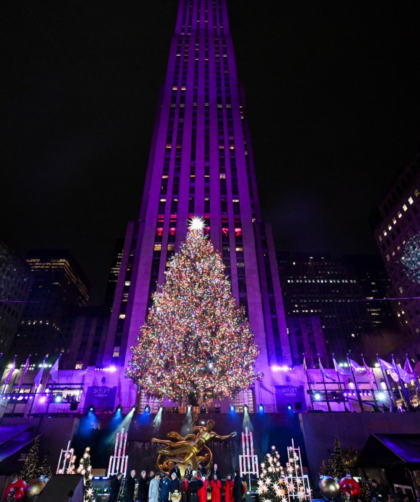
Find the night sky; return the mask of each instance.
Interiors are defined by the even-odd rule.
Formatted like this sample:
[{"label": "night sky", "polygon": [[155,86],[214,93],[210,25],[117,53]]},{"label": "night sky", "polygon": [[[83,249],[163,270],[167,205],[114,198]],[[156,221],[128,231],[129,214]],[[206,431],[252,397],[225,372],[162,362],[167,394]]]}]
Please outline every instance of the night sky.
[{"label": "night sky", "polygon": [[[272,222],[278,250],[305,251],[328,251],[335,253],[376,253],[376,246],[366,220],[400,169],[412,158],[420,142],[420,1],[407,1],[227,0],[239,74],[245,88],[263,215]],[[127,222],[138,217],[160,83],[164,81],[171,37],[174,32],[177,0],[117,1],[14,1],[0,5],[0,237],[23,256],[31,248],[70,248],[93,284],[92,303],[101,303],[116,238],[124,236]]]}]

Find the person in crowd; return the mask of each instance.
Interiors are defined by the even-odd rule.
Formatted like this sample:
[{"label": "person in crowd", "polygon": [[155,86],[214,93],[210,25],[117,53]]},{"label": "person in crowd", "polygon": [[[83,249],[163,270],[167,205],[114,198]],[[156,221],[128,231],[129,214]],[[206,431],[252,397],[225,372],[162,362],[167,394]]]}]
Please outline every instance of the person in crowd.
[{"label": "person in crowd", "polygon": [[233,497],[233,489],[234,483],[232,479],[232,475],[228,474],[224,483],[223,487],[225,494],[225,502],[233,502],[234,498]]},{"label": "person in crowd", "polygon": [[143,470],[140,477],[138,481],[138,491],[137,498],[139,502],[147,502],[148,498],[148,481],[147,474],[145,470]]},{"label": "person in crowd", "polygon": [[222,486],[221,482],[218,478],[217,474],[214,474],[211,481],[211,490],[212,488],[211,495],[211,502],[221,502],[221,490]]},{"label": "person in crowd", "polygon": [[149,502],[158,502],[159,500],[160,477],[160,473],[156,473],[154,477],[150,479],[148,497]]},{"label": "person in crowd", "polygon": [[199,462],[198,467],[198,472],[199,472],[203,475],[207,475],[207,472],[204,466],[203,462]]},{"label": "person in crowd", "polygon": [[182,502],[188,502],[188,491],[189,479],[185,473],[184,478],[184,479],[183,479],[180,484],[180,488],[181,498]]},{"label": "person in crowd", "polygon": [[168,502],[169,498],[169,497],[171,482],[168,476],[167,477],[165,473],[163,473],[161,477],[160,486],[160,498],[161,502]]},{"label": "person in crowd", "polygon": [[203,483],[202,481],[197,479],[194,475],[188,485],[189,501],[190,502],[199,502],[198,494],[198,490],[202,488],[203,487]]},{"label": "person in crowd", "polygon": [[208,482],[205,475],[200,475],[198,472],[197,479],[201,481],[203,485],[202,486],[198,491],[198,496],[199,502],[206,502],[207,500],[207,494]]},{"label": "person in crowd", "polygon": [[130,474],[127,479],[126,484],[126,492],[124,502],[134,502],[134,494],[137,481],[135,477],[136,473],[136,471],[135,470],[131,470]]},{"label": "person in crowd", "polygon": [[240,476],[238,471],[235,471],[234,476],[233,494],[234,502],[242,502],[243,494],[243,487]]},{"label": "person in crowd", "polygon": [[175,491],[180,492],[180,481],[176,473],[177,472],[172,472],[171,477],[170,493],[172,497],[172,495]]},{"label": "person in crowd", "polygon": [[189,481],[192,478],[193,472],[192,466],[189,462],[185,471],[184,475]]},{"label": "person in crowd", "polygon": [[210,480],[213,480],[213,476],[216,475],[217,475],[219,481],[220,480],[221,482],[222,476],[218,467],[218,465],[216,462],[213,466],[212,471],[210,476]]},{"label": "person in crowd", "polygon": [[121,487],[122,473],[119,473],[112,479],[111,484],[111,489],[110,496],[108,500],[108,502],[117,502]]},{"label": "person in crowd", "polygon": [[170,475],[172,478],[172,475],[174,472],[179,480],[181,479],[181,472],[178,466],[177,461],[176,463],[175,461],[174,466],[170,471]]},{"label": "person in crowd", "polygon": [[371,484],[371,488],[370,493],[372,502],[384,502],[387,498],[382,487],[382,486],[377,483],[376,479],[372,479]]},{"label": "person in crowd", "polygon": [[153,470],[152,469],[149,473],[149,474],[147,478],[147,485],[149,488],[151,480],[155,477],[155,471]]}]

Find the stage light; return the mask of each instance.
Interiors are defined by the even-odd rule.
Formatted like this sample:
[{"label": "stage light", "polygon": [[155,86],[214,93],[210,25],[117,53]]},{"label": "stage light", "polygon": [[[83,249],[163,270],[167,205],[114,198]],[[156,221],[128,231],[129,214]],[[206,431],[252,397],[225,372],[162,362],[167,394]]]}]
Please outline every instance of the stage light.
[{"label": "stage light", "polygon": [[288,403],[287,408],[290,412],[292,410],[292,406],[289,404]]},{"label": "stage light", "polygon": [[379,392],[377,396],[380,401],[384,401],[386,397],[385,398],[385,393],[381,392]]},{"label": "stage light", "polygon": [[150,407],[148,404],[144,409],[144,413],[145,413],[149,414],[150,412]]},{"label": "stage light", "polygon": [[89,412],[93,412],[94,414],[94,407],[95,406],[91,405],[88,410]]},{"label": "stage light", "polygon": [[173,413],[179,413],[179,410],[177,406],[174,406],[173,411]]},{"label": "stage light", "polygon": [[314,397],[316,398],[314,399],[318,401],[321,400],[321,394],[318,392],[316,392]]},{"label": "stage light", "polygon": [[122,405],[120,404],[117,406],[116,413],[119,412],[121,413],[122,411]]},{"label": "stage light", "polygon": [[234,405],[230,405],[230,412],[235,413],[235,406]]},{"label": "stage light", "polygon": [[136,409],[136,405],[132,406],[132,411],[135,411]]},{"label": "stage light", "polygon": [[260,413],[264,413],[264,407],[261,403],[258,408]]},{"label": "stage light", "polygon": [[39,402],[43,404],[44,403],[45,403],[47,399],[46,396],[42,396],[39,401]]}]

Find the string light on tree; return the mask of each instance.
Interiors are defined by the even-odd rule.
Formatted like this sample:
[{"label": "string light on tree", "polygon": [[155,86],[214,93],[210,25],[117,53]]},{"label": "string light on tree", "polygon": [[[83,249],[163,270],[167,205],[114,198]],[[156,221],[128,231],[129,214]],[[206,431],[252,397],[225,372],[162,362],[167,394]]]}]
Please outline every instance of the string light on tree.
[{"label": "string light on tree", "polygon": [[221,255],[215,250],[210,240],[204,236],[204,220],[195,216],[190,222],[186,239],[169,263],[164,282],[153,295],[153,304],[141,329],[137,345],[131,348],[132,356],[126,374],[149,395],[160,398],[164,396],[177,402],[188,396],[193,399],[202,398],[206,401],[232,396],[249,387],[263,375],[254,372],[254,364],[259,352],[243,308],[237,306],[231,291],[231,285],[225,274],[225,269]]},{"label": "string light on tree", "polygon": [[96,499],[94,494],[92,482],[93,477],[91,472],[92,468],[90,456],[90,449],[91,448],[87,447],[83,456],[80,460],[80,463],[77,472],[83,476],[84,484],[84,502],[95,502]]}]

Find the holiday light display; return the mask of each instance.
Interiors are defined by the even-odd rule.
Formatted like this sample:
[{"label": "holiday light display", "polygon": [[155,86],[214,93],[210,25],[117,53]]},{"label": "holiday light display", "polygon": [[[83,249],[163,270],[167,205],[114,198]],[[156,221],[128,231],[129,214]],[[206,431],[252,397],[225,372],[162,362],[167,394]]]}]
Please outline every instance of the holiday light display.
[{"label": "holiday light display", "polygon": [[90,456],[90,447],[87,447],[83,456],[80,460],[80,463],[77,472],[83,476],[84,486],[84,502],[95,502],[96,498],[94,494],[92,482],[92,468]]},{"label": "holiday light display", "polygon": [[412,282],[420,283],[420,234],[417,234],[410,238],[405,246],[403,255],[401,258],[401,262],[404,266],[407,275]]},{"label": "holiday light display", "polygon": [[66,449],[61,449],[60,455],[57,467],[56,474],[75,474],[75,467],[76,457],[74,453],[74,449],[70,447],[72,441],[69,441]]},{"label": "holiday light display", "polygon": [[254,454],[253,440],[253,436],[252,432],[248,432],[248,427],[245,427],[245,432],[242,432],[242,448],[243,454],[239,456],[240,475],[241,477],[245,474],[248,474],[249,478],[249,486],[251,486],[251,474],[254,475],[259,476],[258,456]]},{"label": "holiday light display", "polygon": [[128,455],[125,455],[126,449],[127,439],[128,433],[122,428],[120,433],[117,433],[115,443],[114,455],[110,457],[107,476],[110,477],[116,475],[120,472],[126,477],[128,461]]},{"label": "holiday light display", "polygon": [[295,448],[293,438],[292,440],[292,446],[287,448],[288,458],[288,462],[286,465],[286,476],[284,480],[287,486],[289,502],[292,500],[302,502],[311,501],[311,491],[308,477],[303,474],[301,457],[300,448]]},{"label": "holiday light display", "polygon": [[261,465],[261,474],[258,483],[258,488],[259,498],[261,502],[287,502],[287,485],[284,476],[284,472],[280,462],[280,456],[275,447],[273,445],[270,452],[265,455],[265,461]]},{"label": "holiday light display", "polygon": [[231,396],[248,387],[263,375],[254,373],[254,363],[259,352],[243,308],[238,308],[232,295],[230,283],[224,274],[225,268],[220,254],[216,252],[211,242],[204,235],[203,222],[194,217],[185,241],[169,263],[164,283],[153,296],[153,305],[149,311],[146,322],[141,329],[137,345],[131,348],[132,356],[126,375],[148,394],[160,398],[164,396],[175,401],[181,401],[183,397],[202,398],[206,401]]}]

